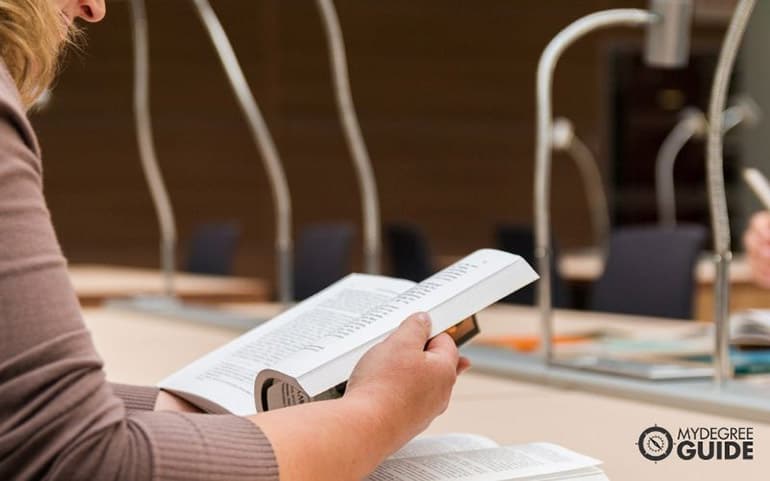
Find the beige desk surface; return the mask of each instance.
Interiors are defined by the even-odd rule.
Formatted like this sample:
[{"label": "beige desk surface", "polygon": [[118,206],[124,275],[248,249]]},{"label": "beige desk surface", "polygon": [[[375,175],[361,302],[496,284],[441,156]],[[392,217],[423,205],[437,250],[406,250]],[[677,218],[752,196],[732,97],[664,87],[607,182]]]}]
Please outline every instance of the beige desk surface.
[{"label": "beige desk surface", "polygon": [[[163,278],[159,270],[107,265],[76,264],[70,266],[69,271],[73,285],[83,306],[98,306],[108,298],[127,297],[144,294],[162,294],[164,287]],[[189,301],[206,302],[262,302],[270,299],[270,288],[267,282],[257,279],[200,275],[178,273],[175,277],[175,285],[179,297]]]},{"label": "beige desk surface", "polygon": [[[559,270],[563,277],[568,281],[591,282],[595,280],[603,273],[604,263],[600,254],[594,250],[580,250],[582,251],[565,252],[560,255]],[[732,283],[753,283],[751,273],[747,262],[743,255],[736,255],[730,266],[730,277]],[[697,264],[695,276],[699,284],[713,284],[715,275],[714,263],[710,256],[703,256]]]},{"label": "beige desk surface", "polygon": [[[657,464],[644,460],[634,444],[642,430],[656,423],[674,431],[680,427],[715,426],[747,426],[746,422],[681,410],[517,382],[475,374],[471,371],[458,381],[449,409],[429,427],[428,433],[472,432],[488,436],[502,443],[551,441],[605,461],[605,470],[613,481],[685,480],[713,481],[731,479],[738,481],[765,480],[770,472],[770,426],[753,422],[756,442],[754,461],[709,462],[695,461],[687,462],[672,458]],[[97,346],[105,360],[108,377],[114,381],[151,384],[210,350],[235,337],[237,333],[231,330],[100,309],[85,309],[84,314]],[[483,331],[489,333],[514,332],[522,333],[534,331],[535,312],[532,308],[501,306],[488,309],[478,315]],[[590,313],[557,312],[557,331],[566,332],[576,323],[605,323],[610,319],[617,325],[639,328],[639,319]],[[262,314],[274,314],[280,310],[276,305],[252,305],[239,308]],[[677,322],[646,320],[652,330],[679,329]]]}]

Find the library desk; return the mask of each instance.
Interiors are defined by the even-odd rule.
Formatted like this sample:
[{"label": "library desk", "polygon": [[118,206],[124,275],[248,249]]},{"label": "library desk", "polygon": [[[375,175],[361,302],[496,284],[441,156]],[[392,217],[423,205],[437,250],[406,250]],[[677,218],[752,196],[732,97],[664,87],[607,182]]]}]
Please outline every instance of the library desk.
[{"label": "library desk", "polygon": [[[731,310],[736,311],[751,308],[770,308],[770,291],[754,285],[748,263],[743,255],[736,255],[730,266],[731,300]],[[561,256],[558,269],[567,282],[578,284],[587,284],[593,282],[601,275],[604,266],[602,257],[595,251],[584,251],[566,252]],[[704,256],[698,261],[695,273],[696,283],[694,298],[694,318],[700,320],[713,320],[713,297],[715,273],[714,262],[710,257]]]},{"label": "library desk", "polygon": [[[431,425],[428,433],[471,432],[488,436],[501,443],[553,442],[605,461],[604,468],[612,481],[684,480],[715,481],[730,479],[738,481],[765,480],[770,469],[770,425],[585,393],[571,390],[542,386],[474,373],[472,369],[459,379],[448,410]],[[143,384],[152,384],[205,353],[236,337],[240,333],[229,329],[100,308],[84,308],[84,316],[105,363],[108,378],[113,381]],[[642,430],[655,424],[668,428],[675,435],[679,427],[752,426],[755,434],[755,460],[729,461],[683,461],[673,456],[657,464],[642,458],[635,444]],[[558,311],[556,325],[559,333],[612,322],[621,329],[638,330],[642,324],[651,335],[692,328],[692,323],[637,318],[594,313]],[[533,309],[524,307],[495,306],[478,314],[482,329],[487,335],[505,333],[527,334],[536,332],[536,314]],[[236,309],[267,316],[281,312],[276,304],[242,305]]]},{"label": "library desk", "polygon": [[[146,295],[162,294],[164,287],[163,275],[159,270],[109,265],[75,264],[69,267],[70,277],[81,304],[85,307],[100,306],[106,299]],[[179,272],[175,277],[175,286],[179,297],[186,301],[206,303],[237,302],[263,302],[270,299],[270,286],[266,281],[258,279],[202,275]]]}]

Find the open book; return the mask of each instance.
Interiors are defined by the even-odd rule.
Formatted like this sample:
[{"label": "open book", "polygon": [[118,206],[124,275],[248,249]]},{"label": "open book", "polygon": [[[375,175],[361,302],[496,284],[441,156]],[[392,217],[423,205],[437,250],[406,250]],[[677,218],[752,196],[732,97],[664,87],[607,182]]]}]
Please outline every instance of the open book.
[{"label": "open book", "polygon": [[733,314],[730,319],[730,340],[731,344],[741,347],[758,348],[765,348],[770,347],[770,310],[758,309],[751,309]]},{"label": "open book", "polygon": [[522,445],[502,446],[487,438],[468,434],[449,434],[447,435],[418,437],[385,461],[368,477],[366,481],[443,481],[449,479],[456,481],[507,481],[521,479],[534,480],[609,481],[599,467],[600,461],[578,454],[556,445],[548,443],[535,443]]},{"label": "open book", "polygon": [[460,344],[478,332],[473,314],[537,279],[537,273],[519,256],[492,249],[483,249],[473,253],[420,283],[374,275],[352,274],[164,379],[158,386],[209,412],[243,415],[316,400],[338,397],[344,392],[345,385],[359,359],[372,347],[381,341],[413,312],[428,312],[432,321],[432,337],[447,330]]}]

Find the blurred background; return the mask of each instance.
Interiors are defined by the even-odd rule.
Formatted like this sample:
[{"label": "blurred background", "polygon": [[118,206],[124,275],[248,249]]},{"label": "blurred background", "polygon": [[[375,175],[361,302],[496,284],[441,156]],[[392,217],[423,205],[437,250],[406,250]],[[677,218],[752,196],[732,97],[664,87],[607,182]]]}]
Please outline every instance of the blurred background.
[{"label": "blurred background", "polygon": [[[494,245],[494,230],[501,224],[531,224],[534,151],[534,84],[537,61],[548,41],[570,22],[597,9],[646,6],[646,1],[483,0],[471,2],[439,0],[337,0],[347,48],[353,96],[378,180],[383,223],[408,223],[421,227],[435,257],[464,255],[476,248]],[[153,208],[139,163],[132,109],[132,56],[128,4],[109,1],[106,21],[87,27],[87,48],[70,54],[49,106],[31,116],[44,150],[45,189],[60,240],[70,262],[158,266],[158,235]],[[210,43],[188,0],[148,1],[152,67],[152,110],[158,155],[178,218],[181,257],[196,225],[230,220],[241,227],[234,274],[274,279],[273,210],[265,171]],[[629,28],[596,33],[568,50],[559,65],[554,84],[554,114],[566,116],[596,156],[607,188],[613,227],[656,222],[654,160],[662,141],[678,120],[681,109],[690,105],[706,111],[715,62],[734,1],[698,0],[696,6],[692,56],[686,72],[649,69],[642,62],[643,33]],[[274,136],[286,168],[295,211],[294,232],[314,223],[342,221],[354,225],[353,269],[361,269],[360,196],[335,107],[325,40],[317,9],[311,0],[213,0]],[[725,158],[733,236],[738,241],[748,217],[758,206],[739,179],[741,166],[754,166],[770,173],[767,119],[752,129],[740,129],[726,137]],[[574,163],[562,154],[555,154],[553,172],[553,227],[562,249],[594,245],[585,193]],[[770,36],[770,4],[760,1],[746,37],[733,83],[734,94],[747,93],[761,106],[770,102],[770,72],[766,59]],[[710,225],[704,177],[704,142],[694,140],[683,149],[676,166],[678,220]]]}]

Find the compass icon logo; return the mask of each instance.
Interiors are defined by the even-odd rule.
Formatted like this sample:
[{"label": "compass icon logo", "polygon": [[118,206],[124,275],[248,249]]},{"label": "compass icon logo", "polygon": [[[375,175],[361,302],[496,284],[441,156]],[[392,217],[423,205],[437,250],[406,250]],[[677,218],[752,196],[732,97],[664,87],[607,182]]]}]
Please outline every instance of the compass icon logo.
[{"label": "compass icon logo", "polygon": [[672,450],[674,445],[673,439],[671,435],[665,428],[655,425],[644,430],[638,438],[637,446],[642,456],[651,461],[658,462],[668,457]]}]

